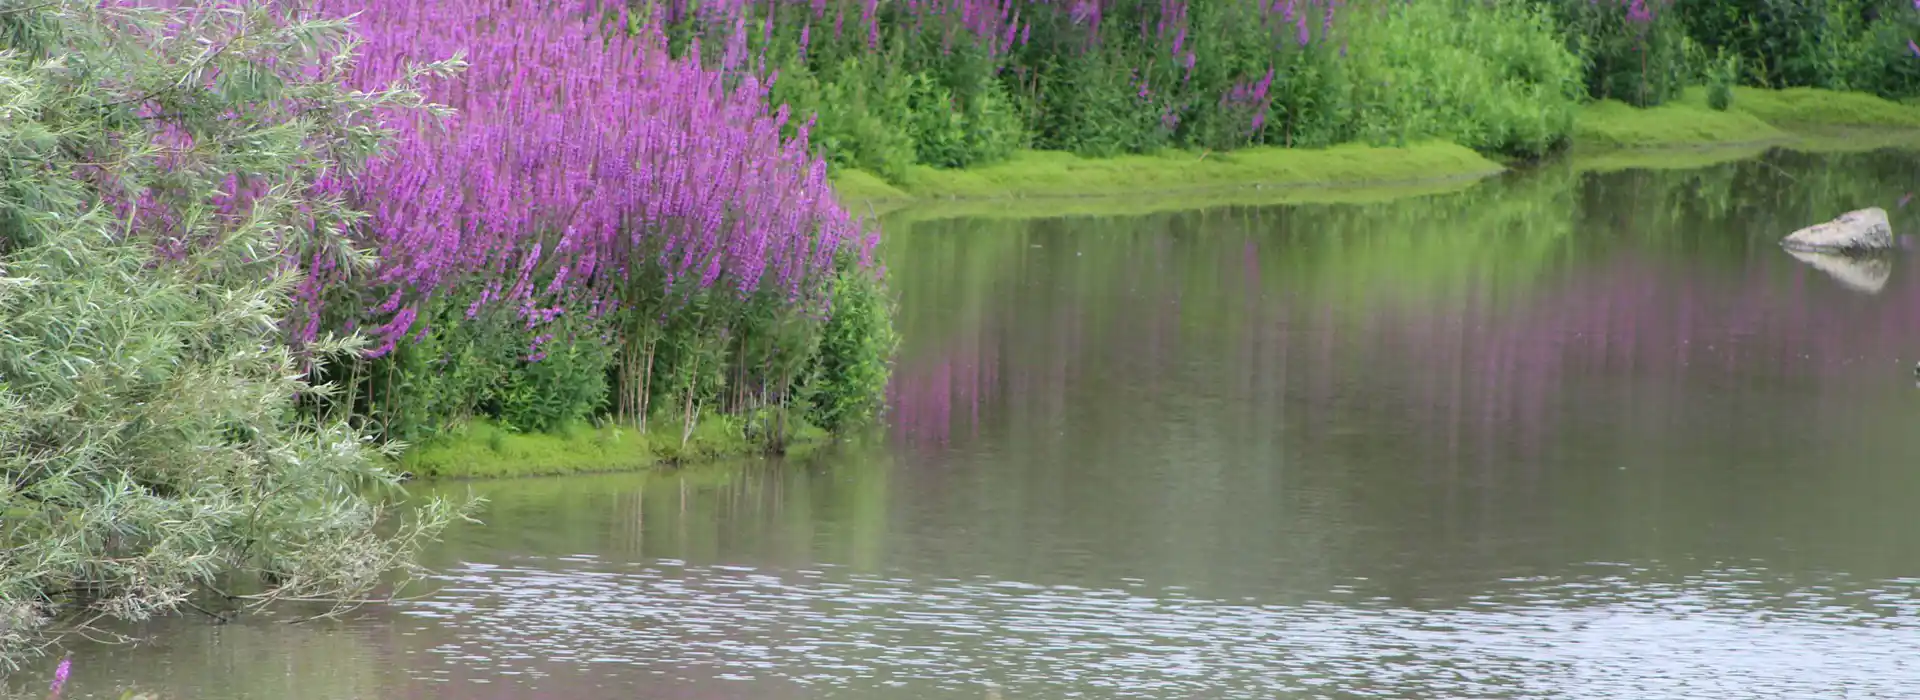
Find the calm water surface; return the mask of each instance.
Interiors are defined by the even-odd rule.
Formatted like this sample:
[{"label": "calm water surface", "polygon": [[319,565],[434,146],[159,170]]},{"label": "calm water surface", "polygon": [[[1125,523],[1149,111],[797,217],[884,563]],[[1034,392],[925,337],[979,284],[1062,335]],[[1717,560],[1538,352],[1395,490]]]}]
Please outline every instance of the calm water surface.
[{"label": "calm water surface", "polygon": [[1911,697],[1920,680],[1920,308],[1920,256],[1799,261],[1776,246],[1785,231],[1857,206],[1888,206],[1900,231],[1920,230],[1915,211],[1894,206],[1916,183],[1913,153],[1828,157],[1785,154],[1693,171],[1584,173],[1561,167],[1444,194],[1383,203],[1228,209],[1131,217],[892,221],[890,247],[906,341],[890,397],[895,419],[883,439],[799,464],[759,463],[673,475],[621,475],[471,484],[492,500],[486,526],[458,530],[431,558],[445,573],[424,599],[330,624],[164,622],[142,648],[79,648],[73,690],[100,698],[132,686],[179,698],[1652,698]]}]

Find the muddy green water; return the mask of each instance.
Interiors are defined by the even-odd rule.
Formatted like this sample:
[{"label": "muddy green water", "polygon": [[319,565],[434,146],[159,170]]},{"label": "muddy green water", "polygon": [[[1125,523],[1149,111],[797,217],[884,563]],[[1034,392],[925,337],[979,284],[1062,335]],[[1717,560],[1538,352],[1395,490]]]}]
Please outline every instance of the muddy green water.
[{"label": "muddy green water", "polygon": [[1139,217],[895,222],[888,251],[906,339],[890,398],[894,421],[877,440],[801,463],[766,462],[668,475],[614,475],[454,485],[492,498],[485,526],[460,529],[430,557],[443,573],[423,600],[298,627],[260,618],[218,628],[186,618],[149,625],[146,646],[77,648],[71,697],[113,697],[131,687],[173,698],[1417,698],[1714,698],[1913,697],[1920,669],[1920,255],[1799,261],[1775,245],[1786,231],[1856,206],[1888,207],[1900,232],[1920,232],[1914,153],[1814,157],[1788,154],[1692,171],[1582,173],[1565,166],[1484,183],[1459,193],[1376,204],[1227,209]]}]

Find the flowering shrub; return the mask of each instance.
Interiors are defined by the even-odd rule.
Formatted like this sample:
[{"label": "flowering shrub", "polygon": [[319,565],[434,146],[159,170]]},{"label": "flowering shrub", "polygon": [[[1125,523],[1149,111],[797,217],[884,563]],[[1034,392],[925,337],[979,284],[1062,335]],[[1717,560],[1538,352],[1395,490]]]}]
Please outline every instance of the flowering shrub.
[{"label": "flowering shrub", "polygon": [[[449,120],[401,119],[397,146],[362,177],[327,184],[371,215],[359,234],[381,261],[370,273],[330,265],[327,251],[312,251],[296,340],[305,341],[328,329],[362,329],[377,340],[361,410],[396,432],[400,421],[430,428],[476,412],[528,429],[545,428],[605,407],[608,387],[593,367],[615,364],[619,390],[637,398],[620,406],[641,422],[654,393],[687,394],[688,422],[727,382],[688,380],[695,375],[745,379],[728,341],[752,327],[743,310],[763,300],[816,328],[830,314],[835,261],[846,257],[869,275],[876,237],[838,206],[826,181],[826,164],[809,153],[809,123],[793,124],[788,108],[770,109],[767,91],[779,76],[747,69],[742,30],[721,44],[719,61],[705,61],[700,39],[689,41],[684,58],[670,55],[660,17],[584,0],[551,5],[497,0],[432,3],[319,0],[308,10],[322,16],[354,15],[365,52],[348,81],[355,86],[380,85],[419,60],[463,56],[471,68],[425,86],[427,98],[456,110]],[[462,344],[388,357],[438,332],[465,339]],[[580,352],[580,344],[611,345],[614,353]],[[784,384],[760,393],[763,398],[788,391]],[[567,372],[546,365],[566,357]]]},{"label": "flowering shrub", "polygon": [[[371,308],[383,354],[414,329],[420,302],[476,275],[487,279],[470,301],[469,317],[489,303],[513,306],[531,330],[567,311],[599,316],[631,301],[661,308],[714,289],[738,297],[772,291],[797,302],[817,302],[817,285],[843,246],[868,259],[872,243],[833,199],[822,164],[808,154],[806,126],[793,138],[782,137],[787,110],[768,111],[761,78],[704,69],[697,59],[670,59],[652,25],[633,25],[623,8],[609,21],[596,1],[564,3],[562,7],[496,0],[449,3],[401,3],[325,0],[316,9],[329,14],[357,13],[367,52],[351,81],[374,85],[403,71],[406,61],[466,53],[472,67],[456,78],[429,85],[428,97],[459,111],[444,124],[421,120],[401,124],[401,144],[364,177],[338,187],[373,213],[368,233],[383,261],[372,281],[387,295]],[[319,298],[322,278],[310,287],[310,298]],[[317,316],[302,335],[312,336]]]}]

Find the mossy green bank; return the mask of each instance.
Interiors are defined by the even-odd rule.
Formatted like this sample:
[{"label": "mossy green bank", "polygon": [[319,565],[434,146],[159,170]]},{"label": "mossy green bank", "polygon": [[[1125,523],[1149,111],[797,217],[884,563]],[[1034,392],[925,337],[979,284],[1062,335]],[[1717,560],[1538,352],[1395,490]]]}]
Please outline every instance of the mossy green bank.
[{"label": "mossy green bank", "polygon": [[1722,147],[1739,144],[1775,144],[1805,141],[1816,143],[1836,134],[1865,131],[1878,133],[1920,131],[1920,107],[1893,102],[1872,95],[1805,88],[1774,90],[1741,87],[1733,89],[1733,99],[1726,111],[1709,108],[1704,88],[1689,89],[1678,99],[1654,108],[1638,109],[1613,100],[1586,105],[1576,117],[1574,135],[1577,148],[1593,149]]},{"label": "mossy green bank", "polygon": [[1476,176],[1500,171],[1502,166],[1462,146],[1433,142],[1399,147],[1339,146],[1322,149],[1292,149],[1261,147],[1225,152],[1170,151],[1149,155],[1127,155],[1109,158],[1088,158],[1060,152],[1023,151],[1000,163],[970,169],[937,169],[924,166],[911,167],[902,182],[889,183],[861,171],[842,171],[834,180],[843,201],[880,203],[913,200],[1073,197],[1263,186],[1360,185]]},{"label": "mossy green bank", "polygon": [[[1138,213],[1227,204],[1276,204],[1297,201],[1359,201],[1455,189],[1506,167],[1468,148],[1440,141],[1399,146],[1345,145],[1321,149],[1254,148],[1227,152],[1174,151],[1109,158],[1085,158],[1058,152],[1025,151],[997,164],[955,171],[914,165],[897,183],[851,168],[834,174],[841,201],[862,214],[907,209],[936,216],[1051,216],[1075,213]],[[1740,87],[1727,110],[1710,109],[1704,88],[1693,88],[1664,105],[1644,109],[1609,100],[1583,105],[1574,122],[1572,157],[1583,170],[1700,165],[1751,156],[1773,146],[1820,151],[1920,145],[1920,106],[1899,103],[1866,94],[1803,88],[1772,90]]]},{"label": "mossy green bank", "polygon": [[719,414],[704,415],[683,442],[681,425],[656,424],[646,432],[627,427],[572,424],[552,432],[514,432],[484,420],[471,421],[429,441],[406,449],[395,467],[417,478],[505,478],[637,470],[715,462],[763,456],[775,452],[791,455],[810,451],[830,441],[827,432],[805,425],[776,448],[750,439],[737,417]]}]

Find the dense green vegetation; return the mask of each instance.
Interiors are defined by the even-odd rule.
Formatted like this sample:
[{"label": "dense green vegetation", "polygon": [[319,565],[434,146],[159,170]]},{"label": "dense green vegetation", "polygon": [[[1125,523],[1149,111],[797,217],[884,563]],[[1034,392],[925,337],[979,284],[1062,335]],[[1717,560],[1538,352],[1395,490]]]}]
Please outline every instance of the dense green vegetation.
[{"label": "dense green vegetation", "polygon": [[[1920,96],[1920,10],[1903,0],[1783,0],[1761,3],[1714,0],[1425,0],[1421,2],[1193,0],[1041,2],[969,0],[887,3],[733,0],[694,8],[676,0],[658,10],[672,17],[679,47],[726,45],[726,56],[756,53],[779,79],[768,99],[818,118],[812,129],[817,150],[836,166],[850,201],[1020,194],[1022,182],[1074,177],[1090,167],[1067,164],[1051,152],[1091,158],[1144,155],[1129,168],[1157,171],[1173,160],[1250,147],[1400,146],[1437,139],[1463,145],[1495,160],[1534,159],[1580,142],[1605,148],[1780,141],[1804,126],[1913,127],[1917,111],[1896,101]],[[1071,195],[1159,186],[1158,174],[1095,177]],[[998,188],[939,173],[986,168]],[[1226,181],[1263,176],[1243,171],[1202,177]],[[1436,171],[1408,166],[1397,175]]]},{"label": "dense green vegetation", "polygon": [[[1024,149],[1061,151],[1086,156],[1150,153],[1164,149],[1225,150],[1258,145],[1316,147],[1355,141],[1394,145],[1442,138],[1492,154],[1522,157],[1542,156],[1565,143],[1577,98],[1578,60],[1563,47],[1547,12],[1524,4],[1440,0],[1420,3],[1202,0],[1152,3],[886,3],[864,10],[851,4],[746,4],[737,10],[781,77],[770,98],[817,115],[816,144],[831,162],[900,182],[915,164],[944,169],[997,163]],[[696,19],[690,12],[678,30],[714,43],[726,41],[732,24]],[[849,29],[833,36],[823,28],[844,23]]]},{"label": "dense green vegetation", "polygon": [[[334,46],[347,37],[339,22],[274,22],[261,13],[164,13],[53,2],[6,11],[0,51],[0,476],[0,670],[37,642],[45,624],[72,631],[104,616],[137,621],[195,601],[244,608],[283,598],[351,599],[410,569],[413,550],[462,511],[444,500],[395,514],[380,499],[398,478],[383,467],[382,449],[346,421],[295,409],[296,396],[321,405],[338,396],[331,387],[310,383],[300,369],[362,349],[356,340],[322,336],[297,359],[281,331],[300,274],[282,263],[289,252],[333,244],[356,215],[317,186],[331,171],[351,172],[380,146],[386,134],[367,118],[374,109],[414,110],[419,96],[404,82],[379,95],[347,91],[311,48]],[[250,77],[198,89],[197,76],[208,70]],[[227,47],[216,55],[199,54],[202,41]]]},{"label": "dense green vegetation", "polygon": [[[866,424],[878,415],[895,342],[884,271],[872,263],[878,235],[842,210],[805,138],[781,135],[787,114],[769,109],[763,89],[669,54],[657,26],[600,23],[602,4],[545,7],[481,0],[456,5],[55,0],[0,10],[0,476],[0,669],[61,633],[193,607],[218,618],[281,599],[353,602],[414,572],[413,553],[472,504],[394,501],[404,475],[489,475],[611,468],[773,451]],[[553,91],[529,72],[555,69],[621,89]],[[460,27],[508,16],[519,29],[470,46]],[[419,65],[416,51],[454,60]],[[518,60],[546,50],[553,61]]]}]

